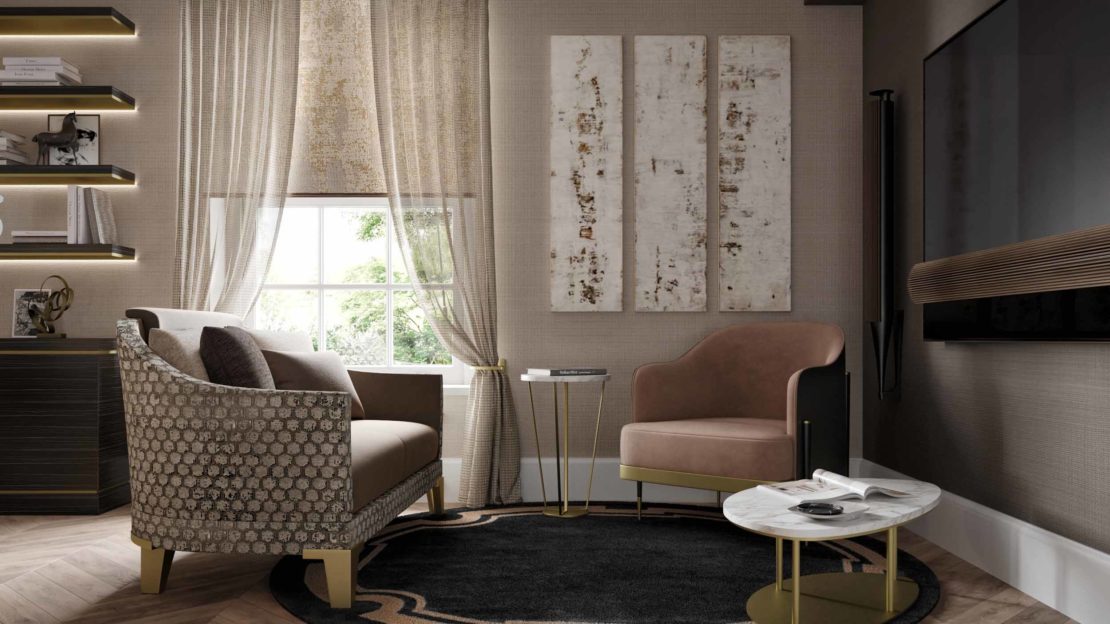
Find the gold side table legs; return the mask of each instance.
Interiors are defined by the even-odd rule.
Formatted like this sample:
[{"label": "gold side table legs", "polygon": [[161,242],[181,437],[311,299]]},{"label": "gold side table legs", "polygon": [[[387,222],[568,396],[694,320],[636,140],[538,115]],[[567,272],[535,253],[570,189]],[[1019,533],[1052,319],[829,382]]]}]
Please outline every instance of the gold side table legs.
[{"label": "gold side table legs", "polygon": [[897,526],[887,530],[886,570],[884,574],[864,573],[829,573],[809,575],[802,578],[800,574],[800,541],[792,540],[791,580],[783,580],[783,538],[775,539],[776,571],[775,582],[755,592],[747,601],[748,616],[757,624],[800,624],[806,622],[830,624],[879,624],[893,619],[907,609],[916,601],[919,591],[917,584],[909,579],[897,578]]},{"label": "gold side table legs", "polygon": [[570,383],[563,382],[562,440],[560,445],[558,383],[552,383],[555,426],[556,494],[557,500],[554,505],[548,505],[543,471],[533,386],[533,382],[529,381],[528,385],[537,461],[544,507],[544,515],[563,518],[579,517],[588,514],[596,457],[597,443],[604,400],[605,382],[601,381],[601,388],[596,417],[595,430],[585,502],[584,506],[572,508],[570,504],[570,494],[569,490],[570,436],[569,424],[570,418]]}]

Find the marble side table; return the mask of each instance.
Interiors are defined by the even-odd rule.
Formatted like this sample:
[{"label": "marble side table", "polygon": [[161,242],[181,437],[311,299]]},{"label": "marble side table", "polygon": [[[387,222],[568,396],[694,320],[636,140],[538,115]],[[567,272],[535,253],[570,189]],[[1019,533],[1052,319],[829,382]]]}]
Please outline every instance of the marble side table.
[{"label": "marble side table", "polygon": [[[863,502],[871,508],[861,516],[846,520],[812,520],[788,510],[792,504],[787,497],[755,487],[732,495],[724,502],[724,514],[729,521],[751,532],[775,538],[776,558],[776,581],[752,594],[747,603],[748,615],[758,624],[770,624],[811,622],[829,624],[843,623],[862,624],[886,622],[896,617],[914,603],[919,593],[918,585],[911,579],[897,578],[897,527],[930,511],[938,504],[941,490],[934,485],[919,481],[883,479],[859,479],[862,481],[912,494],[909,498],[894,498],[876,494]],[[862,573],[825,573],[800,577],[801,542],[843,539],[883,532],[887,533],[886,574]],[[782,572],[783,540],[792,541],[791,579],[784,582]]]},{"label": "marble side table", "polygon": [[[544,514],[551,517],[569,518],[582,516],[588,513],[596,453],[598,434],[604,399],[605,384],[610,379],[609,375],[584,375],[562,376],[522,374],[520,379],[528,383],[531,409],[544,507]],[[595,431],[587,492],[584,507],[572,508],[569,502],[569,459],[570,385],[581,383],[601,383],[601,388],[595,427]],[[553,391],[555,427],[555,449],[557,492],[558,499],[554,507],[548,507],[544,481],[533,387],[534,383],[551,383]],[[563,439],[562,443],[563,455],[560,476],[560,444],[558,432],[558,421],[559,411],[558,388],[561,384],[563,388]]]}]

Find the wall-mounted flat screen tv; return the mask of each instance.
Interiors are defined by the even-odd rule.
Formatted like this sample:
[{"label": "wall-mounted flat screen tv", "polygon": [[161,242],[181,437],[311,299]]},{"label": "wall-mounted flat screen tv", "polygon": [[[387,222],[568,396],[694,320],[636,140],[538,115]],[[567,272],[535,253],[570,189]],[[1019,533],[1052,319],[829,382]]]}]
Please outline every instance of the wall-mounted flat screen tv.
[{"label": "wall-mounted flat screen tv", "polygon": [[[1110,0],[1004,0],[928,56],[924,63],[924,260],[932,260],[1110,223]],[[950,340],[1110,340],[1110,287],[925,305],[925,339]]]}]

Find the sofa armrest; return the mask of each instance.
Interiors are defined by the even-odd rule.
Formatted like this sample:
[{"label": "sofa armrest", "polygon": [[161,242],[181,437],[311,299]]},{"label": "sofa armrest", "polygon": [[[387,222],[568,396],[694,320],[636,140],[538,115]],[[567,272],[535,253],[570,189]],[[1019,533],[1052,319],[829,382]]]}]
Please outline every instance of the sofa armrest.
[{"label": "sofa armrest", "polygon": [[183,374],[158,357],[142,342],[136,321],[121,321],[116,325],[133,503],[132,514],[142,527],[158,525],[161,518],[206,522],[246,522],[259,524],[340,522],[352,514],[350,396],[344,392],[266,390],[232,387],[201,381]]},{"label": "sofa armrest", "polygon": [[396,420],[425,424],[442,434],[443,393],[442,375],[419,374],[383,373],[349,370],[349,374],[363,406],[367,419]]},{"label": "sofa armrest", "polygon": [[845,357],[843,351],[836,361],[826,366],[806,368],[797,371],[788,379],[786,426],[787,433],[796,439],[796,477],[807,479],[813,470],[820,468],[848,475],[849,433],[849,378],[846,372]]}]

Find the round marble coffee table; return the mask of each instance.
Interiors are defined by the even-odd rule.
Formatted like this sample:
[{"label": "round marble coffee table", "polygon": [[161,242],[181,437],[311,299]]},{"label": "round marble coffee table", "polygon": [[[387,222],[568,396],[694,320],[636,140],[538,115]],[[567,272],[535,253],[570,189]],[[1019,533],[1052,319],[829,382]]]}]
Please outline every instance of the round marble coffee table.
[{"label": "round marble coffee table", "polygon": [[[879,623],[893,619],[914,603],[920,591],[913,580],[897,577],[897,527],[930,511],[938,504],[941,490],[932,484],[913,480],[859,479],[866,482],[913,494],[907,498],[890,498],[877,493],[864,502],[871,508],[861,516],[846,520],[811,520],[788,510],[792,504],[786,497],[758,488],[751,488],[728,497],[724,504],[724,514],[729,521],[751,532],[775,538],[776,558],[775,582],[755,592],[747,602],[748,615],[758,624],[799,623],[805,621],[827,623]],[[845,539],[887,531],[886,573],[826,573],[806,576],[803,586],[800,576],[801,542]],[[782,572],[783,540],[792,541],[792,579],[784,582]]]}]

